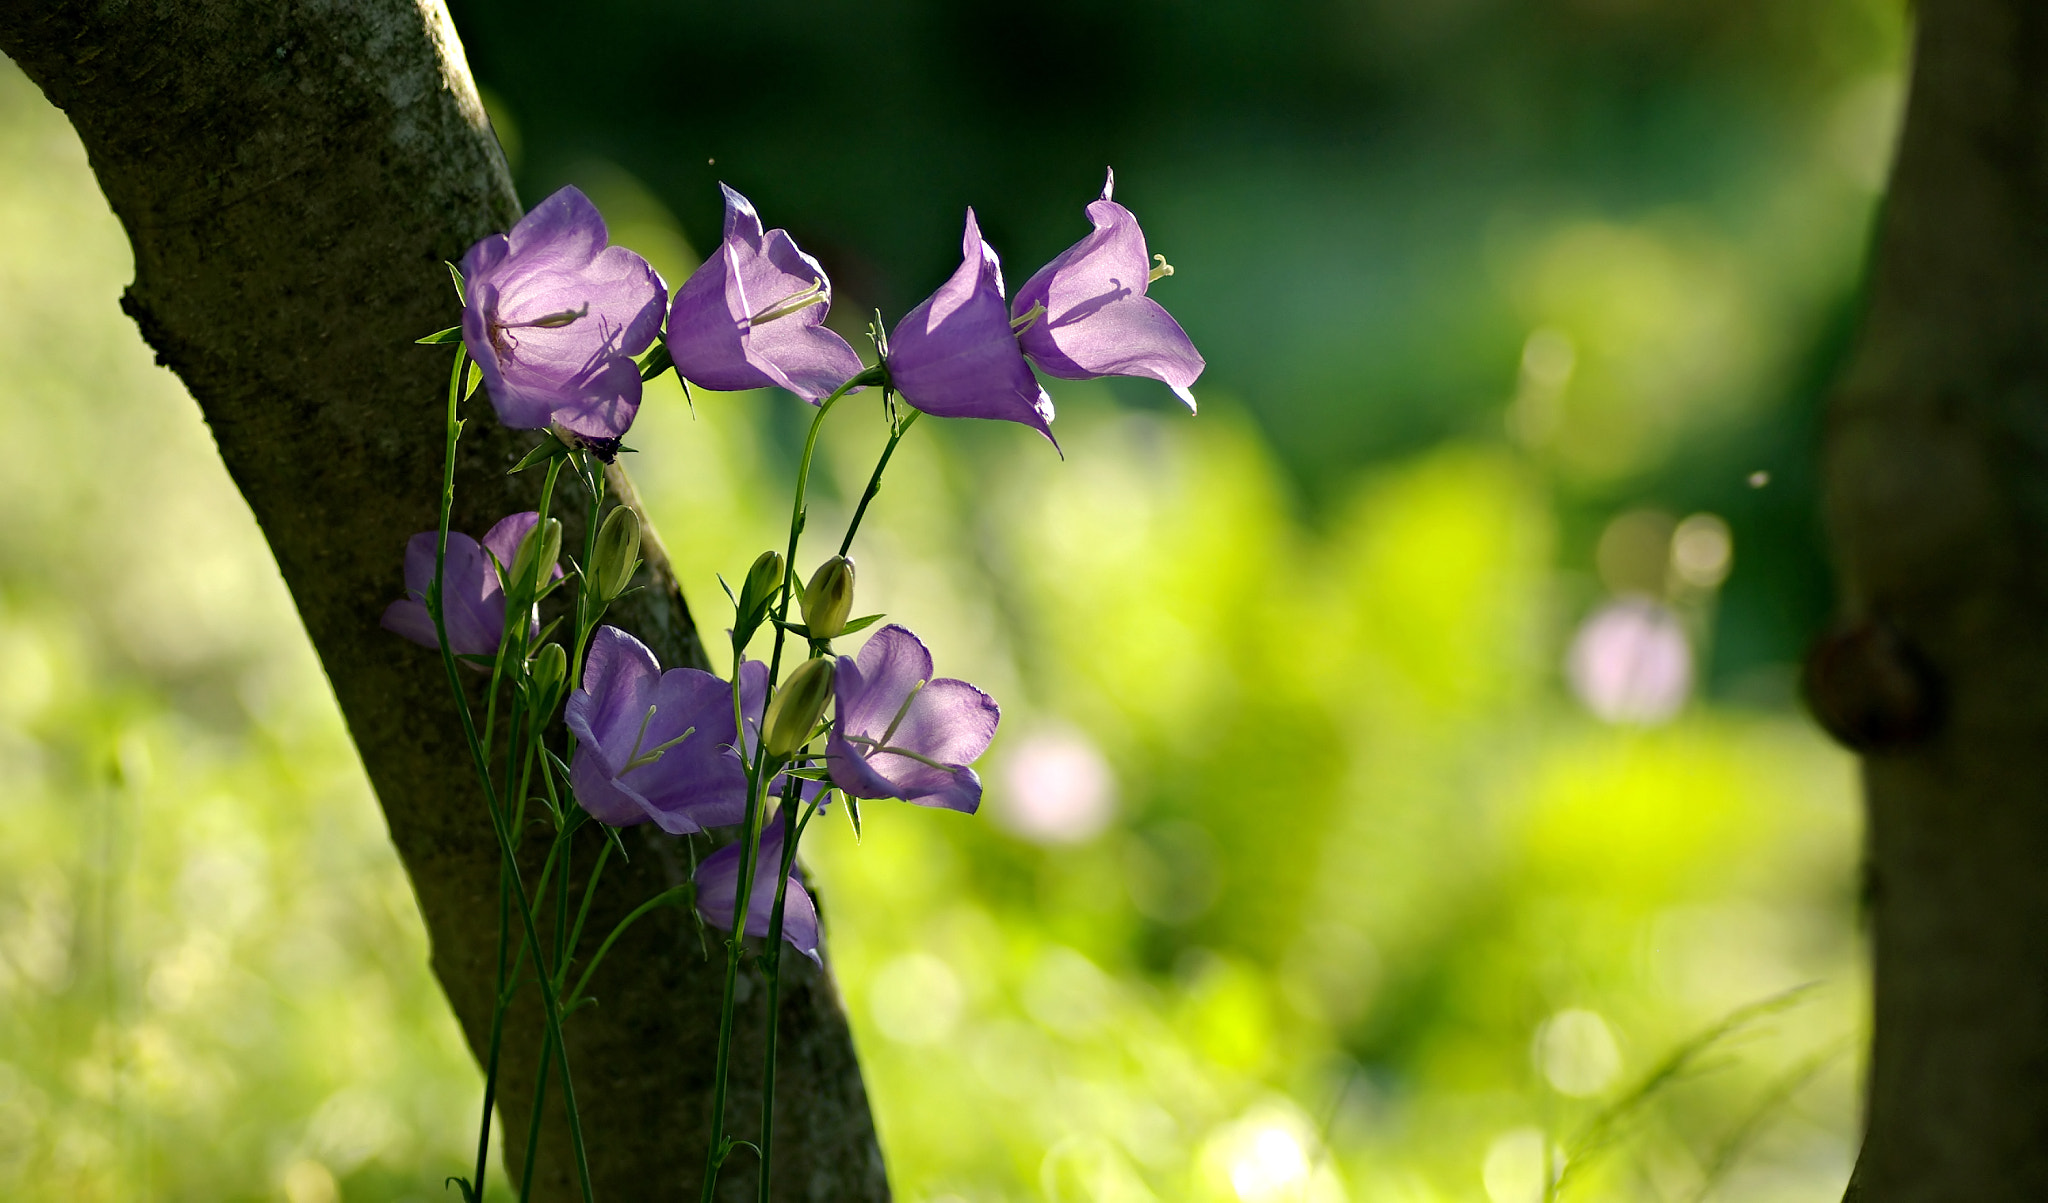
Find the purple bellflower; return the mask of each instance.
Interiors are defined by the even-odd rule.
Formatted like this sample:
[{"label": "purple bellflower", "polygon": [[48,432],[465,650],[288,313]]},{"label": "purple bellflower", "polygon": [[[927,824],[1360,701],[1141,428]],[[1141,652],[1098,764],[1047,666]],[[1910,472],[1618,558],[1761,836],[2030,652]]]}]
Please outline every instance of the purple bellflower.
[{"label": "purple bellflower", "polygon": [[[697,909],[708,923],[723,930],[732,930],[743,844],[737,841],[716,850],[701,862],[694,876]],[[784,838],[783,823],[780,814],[767,817],[761,834],[746,922],[746,936],[767,936],[772,920],[776,876],[780,869]],[[802,881],[801,873],[793,865],[784,902],[783,940],[818,964],[819,923],[815,906]]]},{"label": "purple bellflower", "polygon": [[828,743],[828,764],[834,785],[857,798],[898,798],[912,803],[974,813],[983,793],[980,779],[968,765],[986,750],[999,724],[999,707],[986,693],[961,680],[932,678],[931,654],[916,636],[901,626],[889,625],[876,632],[856,658],[840,657],[835,679],[837,718]]},{"label": "purple bellflower", "polygon": [[1052,438],[1053,403],[1030,370],[1012,327],[998,255],[980,236],[977,218],[968,210],[963,241],[963,264],[945,284],[898,323],[889,338],[887,365],[893,387],[917,410],[943,417],[972,417],[1018,421]]},{"label": "purple bellflower", "polygon": [[821,324],[829,309],[832,285],[819,262],[799,249],[784,229],[765,230],[755,207],[738,192],[721,183],[725,201],[724,237],[718,249],[676,290],[665,341],[680,376],[702,387],[723,392],[777,386],[815,403],[863,370],[861,361],[844,339]]},{"label": "purple bellflower", "polygon": [[731,688],[722,679],[703,671],[682,667],[663,673],[652,651],[616,627],[602,626],[592,637],[581,686],[568,700],[564,721],[579,741],[570,772],[576,798],[593,817],[615,827],[651,821],[673,835],[742,821],[746,800],[746,773],[736,753]]},{"label": "purple bellflower", "polygon": [[1131,211],[1111,200],[1114,178],[1112,170],[1098,199],[1086,208],[1095,230],[1034,274],[1014,296],[1010,316],[1018,325],[1018,341],[1025,355],[1049,375],[1073,380],[1115,375],[1146,377],[1166,383],[1193,412],[1196,403],[1190,389],[1206,364],[1180,325],[1157,303],[1145,295],[1150,282],[1173,272],[1162,256],[1148,258],[1145,237]]},{"label": "purple bellflower", "polygon": [[[539,521],[537,512],[529,511],[506,516],[491,528],[480,543],[464,533],[449,531],[446,554],[443,616],[451,650],[458,655],[494,657],[498,651],[505,627],[505,600],[499,566],[509,572],[521,542]],[[404,567],[407,597],[388,606],[381,619],[382,627],[428,648],[439,648],[434,623],[425,603],[428,589],[434,579],[437,532],[414,534],[407,544]],[[558,564],[551,575],[563,575]]]},{"label": "purple bellflower", "polygon": [[526,214],[509,232],[480,240],[462,259],[466,296],[462,328],[467,349],[478,365],[500,421],[518,429],[559,428],[608,453],[632,423],[641,400],[641,379],[633,358],[648,348],[660,331],[668,294],[662,279],[641,256],[623,247],[608,245],[608,228],[594,205],[574,186],[561,189]]}]

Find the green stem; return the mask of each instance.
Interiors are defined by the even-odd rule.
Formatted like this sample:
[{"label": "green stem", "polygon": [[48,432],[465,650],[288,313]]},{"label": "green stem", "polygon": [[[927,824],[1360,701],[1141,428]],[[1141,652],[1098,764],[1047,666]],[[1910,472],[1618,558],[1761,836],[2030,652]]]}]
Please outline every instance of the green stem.
[{"label": "green stem", "polygon": [[542,1116],[544,1111],[548,1073],[555,1046],[553,1032],[544,1035],[540,1064],[538,1069],[533,1102],[530,1113],[528,1138],[524,1156],[519,1199],[521,1203],[527,1203],[531,1191]]},{"label": "green stem", "polygon": [[496,980],[477,1153],[473,1179],[476,1198],[480,1203],[484,1196],[492,1113],[494,1107],[500,1061],[503,1021],[507,1006],[505,985],[508,971],[509,890],[501,863],[499,887],[500,910],[498,927]]},{"label": "green stem", "polygon": [[611,840],[607,839],[602,842],[600,854],[594,865],[585,888],[575,924],[570,934],[567,946],[569,956],[558,962],[556,987],[558,996],[567,977],[571,958],[579,944],[594,898],[596,887],[612,848]]},{"label": "green stem", "polygon": [[[514,582],[509,579],[511,564],[504,564],[505,622],[498,655],[494,661],[490,685],[487,694],[487,708],[483,734],[483,746],[488,759],[495,733],[495,724],[500,684],[508,664],[523,662],[528,624],[513,622],[515,607],[520,615],[530,613],[533,597],[538,593],[545,568],[536,558],[532,581]],[[548,519],[561,460],[551,460],[541,495],[536,530]],[[508,727],[508,753],[507,780],[511,778],[511,759],[516,738],[514,730]],[[524,601],[516,608],[514,601]]]},{"label": "green stem", "polygon": [[[570,659],[571,691],[580,687],[583,664],[588,641],[603,613],[603,604],[598,600],[590,578],[601,517],[604,486],[603,468],[585,453],[579,471],[589,497],[589,508],[586,524],[584,552],[579,578],[575,611],[576,628],[575,641]],[[574,750],[573,735],[570,750]]]},{"label": "green stem", "polygon": [[850,521],[846,532],[837,553],[843,557],[847,555],[870,503],[879,492],[883,475],[898,444],[920,415],[920,410],[910,409],[907,417],[894,424],[889,438],[879,458],[873,473]]},{"label": "green stem", "polygon": [[[770,1176],[780,1001],[780,965],[787,887],[800,829],[797,823],[797,800],[802,786],[798,778],[790,775],[785,786],[780,816],[784,827],[783,846],[765,953],[767,961],[768,992],[763,1075],[761,1132],[758,1144],[761,1167],[758,1192],[759,1203],[770,1203]],[[744,914],[735,896],[736,928],[744,922],[738,916]]]},{"label": "green stem", "polygon": [[581,1003],[585,990],[597,968],[613,945],[635,921],[654,910],[693,890],[692,883],[685,883],[666,890],[643,903],[619,922],[600,946],[579,978],[573,991],[569,992],[567,1007],[572,1010]]},{"label": "green stem", "polygon": [[[455,451],[462,424],[457,414],[466,355],[459,350],[448,393],[444,478],[437,538],[435,577],[429,592],[429,608],[435,627],[442,660],[472,763],[485,794],[488,813],[506,871],[511,878],[526,940],[542,976],[542,995],[549,1035],[559,1043],[560,1017],[556,998],[546,972],[540,940],[531,905],[518,871],[515,850],[490,772],[488,758],[481,743],[453,653],[448,644],[444,608],[446,547],[454,494]],[[583,1139],[571,1092],[570,1110],[572,1143],[576,1151],[581,1188],[586,1203],[593,1200]],[[561,1058],[566,1092],[569,1088],[566,1049]]]},{"label": "green stem", "polygon": [[[769,780],[765,732],[758,737],[748,780],[748,798],[741,839],[742,849],[735,895],[734,929],[729,941],[715,1065],[711,1131],[700,1195],[701,1203],[712,1203],[718,1174],[726,1151],[725,1125],[737,978],[741,967],[747,903],[750,898],[759,843],[759,821]],[[809,472],[824,419],[836,403],[855,387],[884,382],[883,369],[876,367],[865,370],[837,388],[821,401],[809,429],[798,470],[785,557],[786,571],[778,602],[776,630],[763,704],[765,721],[767,698],[777,679],[786,637],[785,627],[795,574],[796,554],[803,526]],[[741,666],[736,646],[733,674],[736,695]],[[736,734],[744,742],[743,727]]]}]

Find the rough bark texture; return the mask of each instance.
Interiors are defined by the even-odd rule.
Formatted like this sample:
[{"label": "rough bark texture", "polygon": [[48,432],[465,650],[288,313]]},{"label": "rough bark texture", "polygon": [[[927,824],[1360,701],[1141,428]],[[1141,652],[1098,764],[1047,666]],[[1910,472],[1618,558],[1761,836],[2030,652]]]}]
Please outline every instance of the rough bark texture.
[{"label": "rough bark texture", "polygon": [[[436,657],[378,629],[382,607],[399,593],[404,539],[435,524],[448,350],[411,347],[411,339],[455,322],[456,306],[443,263],[518,217],[519,205],[439,0],[332,0],[284,5],[228,0],[86,3],[0,0],[0,45],[70,117],[135,251],[136,276],[123,305],[201,406],[227,465],[267,536],[378,793],[432,937],[434,966],[475,1050],[486,1045],[495,958],[497,856]],[[641,922],[611,955],[593,988],[601,1006],[571,1024],[570,1049],[601,1199],[695,1198],[703,1146],[722,961],[706,962],[691,918],[672,908]],[[775,1198],[843,1201],[887,1198],[878,1146],[843,1014],[829,977],[786,957],[794,983],[786,990]],[[504,474],[535,438],[499,428],[479,395],[460,464],[454,528],[479,534],[501,514],[533,506],[538,477]],[[612,614],[672,665],[704,662],[695,630],[656,540],[647,541],[644,588]],[[630,864],[609,867],[589,927],[596,933],[688,871],[685,850],[647,828],[629,835]],[[502,1109],[508,1166],[520,1164],[537,1055],[538,1010],[530,990],[507,1035]],[[759,1115],[754,1072],[763,1028],[757,994],[744,1012],[735,1132],[749,1135]],[[576,1196],[564,1125],[552,1118],[543,1138],[534,1198]],[[739,1155],[721,1197],[752,1198],[754,1168]],[[535,831],[525,846],[533,874],[546,837]],[[597,845],[581,844],[577,882]],[[569,522],[568,546],[581,547],[581,523]]]},{"label": "rough bark texture", "polygon": [[1863,1202],[2048,1200],[2048,23],[2034,0],[1927,0],[1919,5],[1914,84],[1878,242],[1868,310],[1857,353],[1834,401],[1826,449],[1829,515],[1843,577],[1844,628],[1809,659],[1809,690],[1822,721],[1864,754],[1876,987],[1866,1140],[1847,1197]]}]

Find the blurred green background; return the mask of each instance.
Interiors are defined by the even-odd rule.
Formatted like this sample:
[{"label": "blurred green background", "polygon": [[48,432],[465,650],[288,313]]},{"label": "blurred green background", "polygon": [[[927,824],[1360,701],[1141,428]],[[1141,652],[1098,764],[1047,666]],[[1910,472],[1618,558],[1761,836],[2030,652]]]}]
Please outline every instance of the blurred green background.
[{"label": "blurred green background", "polygon": [[[873,804],[860,842],[837,817],[807,844],[898,1196],[908,1201],[1537,1201],[1547,1152],[1575,1155],[1565,1199],[1838,1199],[1853,1154],[1865,965],[1856,921],[1854,768],[1795,710],[1791,664],[1829,604],[1810,469],[1818,400],[1845,338],[1900,94],[1904,13],[1874,0],[1529,0],[974,8],[926,3],[552,6],[510,1],[454,9],[526,200],[575,181],[675,284],[717,236],[717,179],[736,185],[832,269],[848,334],[876,307],[893,320],[950,272],[970,203],[1018,280],[1080,234],[1104,165],[1179,274],[1155,287],[1211,360],[1194,419],[1148,382],[1053,386],[1066,461],[1020,428],[921,422],[862,536],[862,610],[886,610],[1005,705],[979,817]],[[480,1081],[425,965],[425,933],[331,699],[252,521],[220,468],[195,409],[116,308],[129,254],[66,124],[13,69],[0,64],[0,414],[23,438],[0,485],[0,1191],[24,1199],[436,1199],[463,1162]],[[778,536],[805,410],[785,395],[683,396],[663,381],[643,409],[632,468],[707,627],[718,587]],[[841,522],[884,433],[871,407],[853,402],[831,427],[815,525]],[[1820,985],[1713,1047],[1638,1105],[1631,1092],[1677,1048],[1743,1006],[1811,981]]]}]

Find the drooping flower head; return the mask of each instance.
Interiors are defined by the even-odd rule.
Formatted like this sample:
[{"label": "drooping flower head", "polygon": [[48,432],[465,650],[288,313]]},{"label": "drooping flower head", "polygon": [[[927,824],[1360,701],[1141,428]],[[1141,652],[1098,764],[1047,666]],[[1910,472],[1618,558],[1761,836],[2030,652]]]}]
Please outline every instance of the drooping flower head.
[{"label": "drooping flower head", "polygon": [[470,249],[461,264],[465,280],[464,342],[477,365],[501,422],[518,430],[557,426],[603,450],[612,450],[634,420],[641,397],[641,381],[632,357],[646,350],[660,331],[667,298],[665,283],[643,257],[623,247],[608,245],[607,227],[594,205],[574,186],[557,191],[529,212],[506,234],[488,236]]},{"label": "drooping flower head", "polygon": [[718,249],[676,290],[665,339],[678,373],[694,384],[720,392],[777,386],[815,403],[864,369],[846,340],[822,325],[831,301],[831,284],[819,261],[801,251],[784,229],[765,230],[757,211],[743,195],[721,183],[725,201],[724,237]]},{"label": "drooping flower head", "polygon": [[[693,878],[696,888],[696,907],[708,923],[723,930],[732,930],[743,845],[736,841],[715,851],[701,862]],[[771,928],[776,876],[780,870],[784,833],[780,815],[768,817],[761,832],[755,872],[750,893],[745,935],[766,936]],[[819,925],[815,905],[804,886],[800,872],[791,867],[784,905],[783,939],[801,953],[822,965],[817,949]]]},{"label": "drooping flower head", "polygon": [[735,751],[732,687],[711,673],[684,667],[663,672],[648,647],[616,627],[603,626],[592,637],[580,688],[568,700],[564,721],[579,740],[570,771],[576,799],[594,818],[616,827],[652,821],[670,834],[687,834],[709,827],[737,823],[745,816],[746,773]]},{"label": "drooping flower head", "polygon": [[1001,419],[1022,423],[1052,438],[1053,404],[1030,370],[1012,328],[998,255],[982,238],[972,209],[966,218],[962,265],[945,284],[899,322],[889,337],[887,365],[892,385],[913,407],[936,416]]},{"label": "drooping flower head", "polygon": [[1011,304],[1011,317],[1020,323],[1018,340],[1025,355],[1047,374],[1066,379],[1087,379],[1113,375],[1146,377],[1165,382],[1192,411],[1196,404],[1190,388],[1206,365],[1179,323],[1145,293],[1152,279],[1172,273],[1162,260],[1156,269],[1148,254],[1144,235],[1132,213],[1111,199],[1115,176],[1110,172],[1100,197],[1086,208],[1095,230],[1039,270],[1021,287]]},{"label": "drooping flower head", "polygon": [[[499,567],[509,572],[521,543],[538,522],[538,512],[528,511],[507,516],[492,526],[480,543],[464,533],[449,531],[444,570],[443,616],[451,650],[457,655],[496,656],[504,633],[505,601]],[[425,603],[428,589],[434,579],[437,532],[416,533],[408,542],[403,565],[407,597],[389,604],[381,619],[382,627],[428,648],[439,648],[434,623]],[[558,565],[552,567],[552,577],[563,575]]]},{"label": "drooping flower head", "polygon": [[963,680],[933,679],[931,654],[916,636],[901,626],[889,625],[876,632],[856,658],[840,657],[836,677],[836,721],[828,743],[828,764],[834,784],[854,798],[890,798],[973,813],[979,806],[982,782],[969,765],[986,750],[999,724],[999,708],[989,696]]}]

